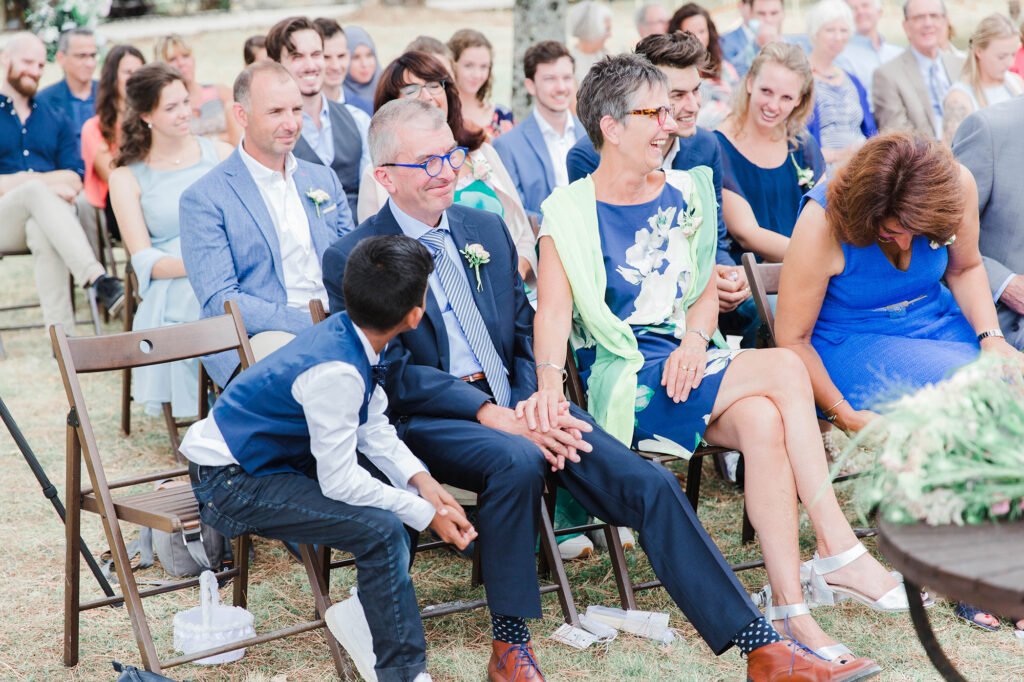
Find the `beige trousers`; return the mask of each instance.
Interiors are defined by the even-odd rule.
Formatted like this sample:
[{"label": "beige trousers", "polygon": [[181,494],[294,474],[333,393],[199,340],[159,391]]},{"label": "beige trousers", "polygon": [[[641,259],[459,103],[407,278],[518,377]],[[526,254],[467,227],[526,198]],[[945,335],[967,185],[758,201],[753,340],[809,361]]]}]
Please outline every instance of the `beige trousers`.
[{"label": "beige trousers", "polygon": [[74,320],[68,286],[69,270],[77,284],[83,286],[105,272],[96,258],[71,205],[61,199],[40,180],[31,180],[17,186],[0,197],[0,251],[20,251],[27,248],[34,256],[35,278],[45,325],[61,324],[69,331],[74,330]]}]

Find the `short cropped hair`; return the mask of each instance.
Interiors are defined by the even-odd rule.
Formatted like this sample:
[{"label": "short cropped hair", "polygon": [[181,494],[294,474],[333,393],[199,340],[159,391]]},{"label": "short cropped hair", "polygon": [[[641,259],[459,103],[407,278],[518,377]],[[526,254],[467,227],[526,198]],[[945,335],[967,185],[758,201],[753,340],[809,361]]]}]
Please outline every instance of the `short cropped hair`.
[{"label": "short cropped hair", "polygon": [[255,35],[248,38],[245,42],[243,48],[243,55],[244,61],[247,66],[253,64],[256,60],[256,50],[261,49],[266,50],[266,36],[262,35]]},{"label": "short cropped hair", "polygon": [[903,228],[916,235],[924,236],[943,245],[954,235],[962,220],[965,203],[961,182],[959,165],[948,148],[915,132],[896,132],[870,138],[837,173],[827,188],[827,222],[840,241],[860,247],[876,243],[884,221],[894,217]]},{"label": "short cropped hair", "polygon": [[636,45],[634,52],[645,57],[655,66],[683,69],[695,66],[699,71],[703,71],[707,65],[707,52],[699,38],[689,32],[675,32],[663,34],[653,34],[643,39]]},{"label": "short cropped hair", "polygon": [[600,152],[604,141],[600,125],[603,116],[610,116],[618,122],[623,122],[633,106],[634,97],[643,86],[668,88],[669,83],[666,75],[640,54],[621,54],[602,58],[589,71],[579,89],[577,100],[577,113],[596,150]]},{"label": "short cropped hair", "polygon": [[57,46],[57,52],[67,54],[70,44],[71,38],[77,36],[94,38],[94,30],[83,27],[75,27],[63,31],[59,34]]},{"label": "short cropped hair", "polygon": [[808,39],[813,43],[817,43],[817,35],[824,26],[836,20],[842,20],[852,34],[855,29],[853,12],[845,0],[821,0],[808,9],[805,19]]},{"label": "short cropped hair", "polygon": [[359,327],[385,333],[395,328],[412,309],[423,306],[429,274],[434,270],[434,261],[428,249],[416,240],[404,235],[383,235],[366,238],[357,244],[346,261],[342,284],[346,310],[352,322]]},{"label": "short cropped hair", "polygon": [[606,22],[614,16],[608,5],[592,0],[584,0],[570,8],[568,15],[569,30],[572,36],[581,40],[593,41],[598,40],[605,36],[607,31]]},{"label": "short cropped hair", "polygon": [[268,31],[266,42],[266,47],[268,58],[276,62],[280,62],[284,50],[290,52],[294,51],[294,43],[291,37],[296,32],[306,30],[314,31],[323,41],[323,34],[319,26],[307,17],[295,16],[281,20]]},{"label": "short cropped hair", "polygon": [[538,65],[553,63],[564,57],[568,57],[575,67],[575,61],[567,47],[558,41],[549,40],[539,42],[529,47],[524,54],[524,74],[526,79],[534,80]]},{"label": "short cropped hair", "polygon": [[410,125],[414,123],[435,130],[448,124],[441,109],[418,98],[399,98],[384,103],[376,111],[371,121],[368,133],[368,145],[372,163],[376,166],[393,161],[398,152],[395,131],[400,124]]},{"label": "short cropped hair", "polygon": [[264,72],[270,72],[278,74],[282,80],[295,79],[292,75],[284,66],[277,62],[263,60],[246,67],[236,78],[233,85],[233,99],[240,104],[246,112],[251,112],[251,99],[250,95],[252,82],[255,76]]},{"label": "short cropped hair", "polygon": [[[904,19],[909,19],[908,15],[909,5],[912,0],[904,0],[902,7]],[[947,16],[947,11],[944,0],[939,0],[939,2],[943,16]]]}]

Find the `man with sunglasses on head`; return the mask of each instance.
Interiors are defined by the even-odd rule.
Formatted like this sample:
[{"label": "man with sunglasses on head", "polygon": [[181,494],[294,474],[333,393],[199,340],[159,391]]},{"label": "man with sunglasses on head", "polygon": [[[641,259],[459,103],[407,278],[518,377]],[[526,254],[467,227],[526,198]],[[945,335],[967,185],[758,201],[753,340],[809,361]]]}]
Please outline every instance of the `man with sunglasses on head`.
[{"label": "man with sunglasses on head", "polygon": [[[312,323],[307,304],[312,298],[327,299],[320,265],[323,252],[334,240],[354,228],[348,202],[336,174],[324,166],[297,159],[292,152],[303,125],[303,100],[294,76],[278,62],[262,61],[247,67],[234,82],[234,115],[245,133],[235,152],[187,189],[180,199],[182,259],[205,318],[223,314],[225,300],[237,300],[257,358],[270,354]],[[225,386],[239,366],[237,354],[224,352],[202,359],[209,375],[219,386]]]},{"label": "man with sunglasses on head", "polygon": [[588,414],[566,402],[554,424],[543,430],[526,409],[537,387],[532,331],[533,313],[518,273],[516,248],[500,216],[452,204],[458,168],[465,160],[465,148],[458,147],[440,109],[418,100],[398,99],[379,108],[372,121],[369,136],[375,178],[390,195],[381,211],[330,247],[324,255],[324,281],[335,313],[347,307],[342,275],[359,241],[379,235],[403,234],[424,244],[433,254],[436,269],[429,275],[424,318],[417,328],[396,335],[382,358],[390,415],[399,436],[438,481],[478,493],[477,541],[492,620],[493,642],[487,673],[490,682],[543,681],[525,619],[542,617],[534,551],[542,492],[548,471],[593,515],[613,525],[636,528],[653,568],[667,591],[717,654],[737,643],[748,652],[748,680],[833,680],[782,641],[753,605],[700,523],[670,471],[640,457],[595,424]]}]

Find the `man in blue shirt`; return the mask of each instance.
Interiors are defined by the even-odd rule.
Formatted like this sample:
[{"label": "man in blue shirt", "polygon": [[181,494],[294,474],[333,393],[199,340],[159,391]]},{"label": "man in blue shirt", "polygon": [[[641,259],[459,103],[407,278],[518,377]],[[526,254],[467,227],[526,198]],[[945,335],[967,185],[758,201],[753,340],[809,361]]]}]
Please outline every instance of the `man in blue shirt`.
[{"label": "man in blue shirt", "polygon": [[[722,201],[723,174],[720,148],[713,133],[696,125],[696,118],[702,102],[699,92],[700,78],[698,67],[706,59],[706,50],[694,35],[677,33],[650,36],[639,42],[634,52],[644,56],[668,76],[671,90],[669,94],[677,127],[676,132],[668,137],[663,153],[662,168],[685,170],[702,165],[711,168],[718,202],[718,247],[716,253],[718,293],[721,318],[720,323],[723,333],[744,336],[748,346],[753,343],[757,317],[743,267],[734,262],[729,253],[731,246],[723,216]],[[585,176],[596,168],[600,159],[590,139],[584,135],[568,153],[567,162],[570,183]]]},{"label": "man in blue shirt", "polygon": [[75,328],[67,282],[69,270],[79,284],[94,287],[99,300],[111,313],[116,313],[123,301],[123,288],[117,279],[108,277],[96,258],[70,205],[81,189],[82,163],[66,117],[59,112],[38,102],[35,96],[46,58],[46,49],[40,39],[28,32],[14,35],[0,55],[0,65],[7,76],[0,84],[0,248],[13,251],[28,249],[34,254],[36,281],[45,324],[62,324],[69,332]]},{"label": "man in blue shirt", "polygon": [[720,36],[719,41],[723,58],[734,66],[741,77],[746,75],[754,58],[763,46],[772,41],[779,40],[800,46],[808,55],[812,48],[806,35],[782,35],[782,26],[784,19],[784,5],[782,0],[742,0],[740,7],[743,23],[736,29]]},{"label": "man in blue shirt", "polygon": [[856,32],[851,38],[847,46],[835,60],[835,64],[855,76],[866,89],[868,99],[873,112],[872,91],[874,71],[882,65],[901,55],[904,51],[903,47],[887,42],[878,30],[878,25],[883,9],[881,0],[847,0],[854,14]]},{"label": "man in blue shirt", "polygon": [[86,120],[95,115],[97,81],[92,78],[97,65],[97,45],[92,30],[84,28],[74,28],[62,32],[59,38],[56,59],[63,71],[65,78],[40,92],[37,101],[58,109],[69,119],[77,148],[80,148],[80,140],[81,130]]}]

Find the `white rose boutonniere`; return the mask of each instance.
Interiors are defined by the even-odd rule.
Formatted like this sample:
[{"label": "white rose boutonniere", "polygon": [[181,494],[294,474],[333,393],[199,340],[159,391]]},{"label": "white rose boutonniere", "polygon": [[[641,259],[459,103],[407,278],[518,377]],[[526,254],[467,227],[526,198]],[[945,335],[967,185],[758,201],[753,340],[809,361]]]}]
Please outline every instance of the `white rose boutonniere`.
[{"label": "white rose boutonniere", "polygon": [[796,170],[796,176],[798,181],[798,185],[808,190],[812,189],[815,185],[814,178],[814,172],[812,168],[802,168],[797,162],[793,153],[790,153],[790,158]]},{"label": "white rose boutonniere", "polygon": [[956,239],[956,235],[954,233],[945,243],[941,244],[935,240],[930,240],[929,245],[932,250],[937,249],[942,247],[946,247],[952,245]]},{"label": "white rose boutonniere", "polygon": [[476,275],[477,285],[477,290],[482,292],[482,281],[480,277],[480,266],[489,263],[489,252],[478,242],[473,244],[468,244],[460,253],[466,260],[470,267],[474,269]]},{"label": "white rose boutonniere", "polygon": [[326,191],[319,189],[309,189],[306,194],[306,195],[315,205],[318,217],[321,217],[320,205],[330,200],[330,196]]}]

